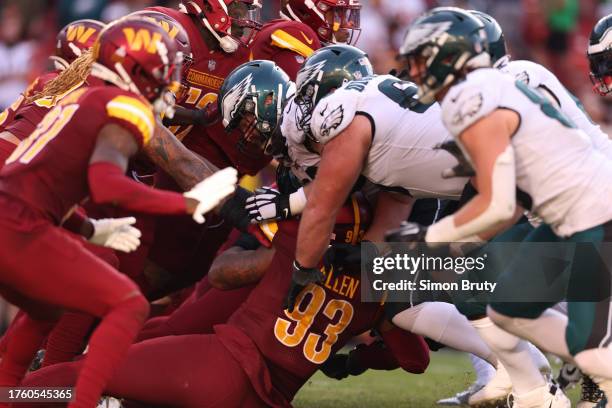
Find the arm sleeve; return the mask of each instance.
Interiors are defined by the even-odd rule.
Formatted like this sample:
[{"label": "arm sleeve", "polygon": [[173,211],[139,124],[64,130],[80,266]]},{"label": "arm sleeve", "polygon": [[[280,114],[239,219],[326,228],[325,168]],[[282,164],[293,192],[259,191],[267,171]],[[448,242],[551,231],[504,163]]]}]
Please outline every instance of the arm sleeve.
[{"label": "arm sleeve", "polygon": [[404,330],[394,326],[391,330],[381,333],[381,335],[390,353],[392,353],[401,368],[410,373],[423,373],[429,365],[429,349],[423,337]]},{"label": "arm sleeve", "polygon": [[133,181],[126,177],[118,166],[107,162],[97,162],[89,165],[88,178],[91,197],[93,202],[97,204],[113,204],[129,210],[157,214],[186,214],[187,210],[184,197],[180,194],[168,191],[158,190]]}]

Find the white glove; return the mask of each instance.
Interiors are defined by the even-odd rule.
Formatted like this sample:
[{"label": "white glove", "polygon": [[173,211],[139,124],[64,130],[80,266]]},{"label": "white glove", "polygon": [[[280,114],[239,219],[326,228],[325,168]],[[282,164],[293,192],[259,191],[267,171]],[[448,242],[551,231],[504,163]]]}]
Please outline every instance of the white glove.
[{"label": "white glove", "polygon": [[96,220],[91,218],[90,221],[93,225],[94,231],[93,235],[89,238],[89,242],[106,247],[128,253],[137,249],[140,244],[141,231],[132,226],[137,220],[133,217],[126,217],[124,218],[112,218]]},{"label": "white glove", "polygon": [[282,194],[277,190],[270,187],[262,187],[255,191],[256,194],[248,198],[247,197],[245,209],[249,212],[249,217],[252,223],[259,223],[268,220],[282,220],[290,218],[302,212],[306,205],[307,201],[303,188],[301,188],[290,195]]},{"label": "white glove", "polygon": [[237,180],[237,170],[231,167],[228,167],[213,174],[199,183],[189,191],[184,193],[185,197],[194,199],[199,202],[192,216],[195,221],[201,224],[205,222],[204,214],[216,207],[223,199],[235,191]]}]

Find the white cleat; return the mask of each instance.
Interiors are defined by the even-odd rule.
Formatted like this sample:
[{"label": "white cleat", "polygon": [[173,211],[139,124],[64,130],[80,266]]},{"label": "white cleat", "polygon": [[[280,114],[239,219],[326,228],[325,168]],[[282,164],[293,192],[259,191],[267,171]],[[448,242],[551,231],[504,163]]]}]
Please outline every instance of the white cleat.
[{"label": "white cleat", "polygon": [[121,403],[118,399],[111,397],[106,396],[101,398],[96,408],[121,408],[123,407]]},{"label": "white cleat", "polygon": [[463,391],[459,392],[453,396],[448,398],[438,400],[436,403],[437,405],[448,406],[458,406],[467,405],[469,398],[484,387],[484,385],[479,383],[473,383],[469,388]]},{"label": "white cleat", "polygon": [[512,390],[512,383],[506,370],[501,363],[499,363],[495,374],[491,380],[480,390],[469,397],[468,403],[471,407],[480,408],[497,406],[501,403],[505,403]]},{"label": "white cleat", "polygon": [[571,402],[560,388],[556,384],[539,387],[527,393],[520,396],[516,395],[513,395],[513,401],[510,406],[513,408],[571,408]]}]

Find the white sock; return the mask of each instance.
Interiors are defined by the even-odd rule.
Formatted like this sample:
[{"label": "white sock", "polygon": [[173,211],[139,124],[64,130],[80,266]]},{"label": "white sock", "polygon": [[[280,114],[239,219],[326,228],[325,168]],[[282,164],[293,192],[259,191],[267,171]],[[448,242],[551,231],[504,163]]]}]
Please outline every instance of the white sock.
[{"label": "white sock", "polygon": [[545,374],[550,377],[552,374],[552,369],[550,363],[546,357],[537,347],[530,343],[528,343],[531,356],[536,366],[537,366],[541,373]]},{"label": "white sock", "polygon": [[483,386],[490,382],[494,375],[496,371],[494,367],[488,362],[482,359],[475,355],[469,354],[471,362],[476,374],[476,383]]},{"label": "white sock", "polygon": [[[598,383],[602,380],[612,380],[612,348],[606,347],[608,348],[598,348],[585,350],[575,355],[575,362],[582,372],[595,378]],[[608,396],[609,402],[612,397],[612,396]]]},{"label": "white sock", "polygon": [[542,349],[554,354],[566,361],[570,363],[574,361],[569,351],[565,338],[567,324],[568,320],[566,316],[556,310],[548,309],[539,317],[535,319],[517,318],[509,317],[496,312],[488,307],[488,314],[494,322],[505,330],[527,340],[532,342]]},{"label": "white sock", "polygon": [[477,320],[471,321],[472,324],[482,338],[496,354],[499,359],[506,369],[513,385],[514,392],[519,395],[527,393],[546,384],[540,372],[534,363],[531,354],[530,348],[528,343],[509,333],[496,326],[488,317]]},{"label": "white sock", "polygon": [[392,323],[403,329],[429,338],[452,348],[474,354],[496,366],[495,355],[472,327],[467,319],[451,304],[443,302],[425,302],[400,312],[392,318]]}]

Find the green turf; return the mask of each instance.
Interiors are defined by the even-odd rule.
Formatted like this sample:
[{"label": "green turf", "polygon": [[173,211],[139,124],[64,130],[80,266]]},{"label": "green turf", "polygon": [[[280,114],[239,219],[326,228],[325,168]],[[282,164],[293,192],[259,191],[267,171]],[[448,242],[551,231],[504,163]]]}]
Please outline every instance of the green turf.
[{"label": "green turf", "polygon": [[[353,377],[340,381],[330,379],[319,372],[310,379],[299,392],[293,402],[295,408],[359,408],[363,407],[390,408],[419,408],[434,407],[438,399],[450,396],[470,385],[474,378],[467,354],[445,351],[435,352],[431,354],[431,363],[426,373],[419,375],[409,374],[401,370],[387,371],[376,371],[370,370],[359,377]],[[576,402],[577,389],[573,389],[569,396]]]}]

